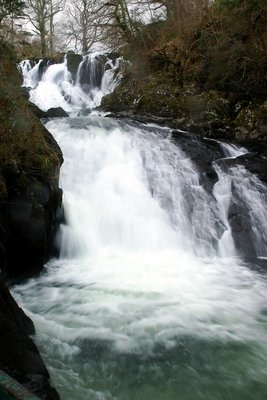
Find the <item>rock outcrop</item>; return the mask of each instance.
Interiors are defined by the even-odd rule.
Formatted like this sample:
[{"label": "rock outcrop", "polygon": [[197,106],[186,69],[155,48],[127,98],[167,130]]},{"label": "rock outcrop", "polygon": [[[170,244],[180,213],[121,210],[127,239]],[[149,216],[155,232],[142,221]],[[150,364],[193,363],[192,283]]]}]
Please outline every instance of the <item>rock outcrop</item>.
[{"label": "rock outcrop", "polygon": [[49,381],[49,375],[37,348],[29,335],[34,334],[34,327],[32,322],[25,314],[12,297],[4,281],[0,277],[0,344],[0,369],[6,372],[24,386],[31,392],[35,394],[41,399],[58,400],[59,397],[55,389],[50,386]]},{"label": "rock outcrop", "polygon": [[257,142],[266,149],[267,143],[267,114],[266,103],[262,100],[246,100],[234,93],[212,90],[204,90],[191,84],[180,88],[166,74],[150,74],[145,80],[136,80],[131,76],[125,77],[114,92],[103,97],[100,108],[105,111],[109,111],[114,115],[155,122],[175,128],[186,130],[210,137],[250,144]]},{"label": "rock outcrop", "polygon": [[44,263],[51,255],[53,251],[53,237],[57,228],[61,211],[61,204],[62,192],[58,185],[60,165],[63,161],[61,150],[51,135],[43,126],[31,110],[26,99],[22,95],[20,87],[22,82],[11,53],[5,45],[0,43],[0,138],[1,142],[0,153],[0,326],[0,368],[17,380],[43,399],[55,400],[59,398],[58,394],[50,385],[48,372],[35,345],[29,335],[34,333],[34,328],[31,321],[17,305],[11,296],[2,278],[10,280],[19,280],[41,271]]}]

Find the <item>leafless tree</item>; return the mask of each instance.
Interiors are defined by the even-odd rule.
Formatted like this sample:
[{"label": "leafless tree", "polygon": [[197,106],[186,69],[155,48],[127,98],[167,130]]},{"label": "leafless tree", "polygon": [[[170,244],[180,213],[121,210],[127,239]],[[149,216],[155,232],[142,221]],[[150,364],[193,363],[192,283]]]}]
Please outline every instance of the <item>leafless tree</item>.
[{"label": "leafless tree", "polygon": [[54,19],[55,15],[59,13],[63,8],[65,3],[64,0],[27,0],[28,8],[29,10],[28,17],[30,21],[33,26],[35,32],[40,38],[41,53],[42,57],[47,56],[47,41],[49,45],[49,52],[51,56],[53,54],[54,46],[53,42],[54,36]]},{"label": "leafless tree", "polygon": [[85,55],[94,44],[103,40],[103,25],[105,24],[107,15],[105,8],[101,6],[101,1],[97,0],[79,0],[74,3],[68,5],[65,11],[65,20],[62,25],[67,44],[72,43],[76,50],[82,51]]}]

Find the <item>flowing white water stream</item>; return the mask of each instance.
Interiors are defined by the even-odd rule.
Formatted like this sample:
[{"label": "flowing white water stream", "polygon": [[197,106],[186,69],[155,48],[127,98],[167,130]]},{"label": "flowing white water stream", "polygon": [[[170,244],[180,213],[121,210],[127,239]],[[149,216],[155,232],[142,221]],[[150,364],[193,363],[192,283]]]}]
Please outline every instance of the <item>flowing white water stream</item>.
[{"label": "flowing white water stream", "polygon": [[214,219],[221,219],[217,203],[199,186],[197,173],[189,159],[166,137],[159,137],[148,130],[98,117],[85,117],[53,121],[46,124],[63,149],[65,159],[61,177],[68,224],[62,226],[59,238],[61,245],[61,258],[49,263],[43,276],[16,287],[14,291],[16,297],[33,319],[37,328],[37,340],[63,399],[133,399],[156,399],[160,400],[183,399],[264,399],[267,392],[266,375],[267,346],[266,339],[266,312],[267,286],[265,277],[244,266],[235,258],[220,259],[216,257],[216,247],[208,242],[212,236],[218,241]]},{"label": "flowing white water stream", "polygon": [[[248,180],[257,194],[261,184],[245,171],[236,167],[229,176],[218,169],[219,178],[211,195],[201,186],[197,170],[188,157],[169,139],[169,131],[100,117],[84,117],[52,120],[45,125],[56,139],[63,150],[65,160],[61,172],[61,184],[63,189],[67,224],[62,225],[58,237],[61,258],[49,262],[43,275],[13,288],[14,296],[34,321],[37,331],[36,340],[51,373],[53,381],[64,400],[265,400],[267,393],[267,281],[265,275],[252,266],[248,267],[237,257],[227,217],[232,184],[241,184],[235,189],[243,197],[248,210],[253,210],[252,191],[245,193],[244,179]],[[257,202],[260,206],[260,215],[258,219],[252,215],[252,222],[257,224],[255,239],[261,252],[265,251],[266,239],[258,240],[264,232],[264,223],[259,222],[265,215],[266,200],[258,192]],[[233,157],[241,154],[239,149],[225,146],[226,156]]]},{"label": "flowing white water stream", "polygon": [[[31,88],[30,96],[30,100],[38,106],[41,110],[46,111],[51,108],[60,107],[72,115],[75,115],[83,110],[91,111],[100,104],[102,97],[112,91],[121,78],[121,74],[118,72],[121,59],[117,58],[114,62],[108,58],[106,62],[98,60],[99,53],[94,53],[85,56],[79,67],[74,80],[67,67],[67,56],[63,63],[48,65],[41,74],[39,69],[42,62],[41,59],[33,68],[30,61],[26,60],[20,63],[20,67],[24,80],[23,86]],[[86,83],[82,84],[80,79],[85,76]]]}]

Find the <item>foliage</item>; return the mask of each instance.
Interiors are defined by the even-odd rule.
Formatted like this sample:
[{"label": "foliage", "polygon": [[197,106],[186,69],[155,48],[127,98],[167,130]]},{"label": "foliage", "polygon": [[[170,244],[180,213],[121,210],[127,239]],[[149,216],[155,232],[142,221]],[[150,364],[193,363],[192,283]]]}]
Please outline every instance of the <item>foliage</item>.
[{"label": "foliage", "polygon": [[1,93],[0,102],[0,139],[1,143],[0,150],[0,162],[2,170],[11,162],[15,161],[19,169],[28,174],[46,177],[52,174],[58,168],[59,162],[58,157],[46,141],[44,130],[38,119],[33,116],[26,100],[22,96],[18,89],[21,84],[21,77],[15,65],[14,57],[9,47],[0,42],[0,52],[1,56],[0,71],[0,89]]},{"label": "foliage", "polygon": [[13,44],[14,44],[15,34],[15,19],[24,16],[25,2],[21,0],[0,0],[0,37]]},{"label": "foliage", "polygon": [[25,2],[21,0],[0,0],[0,23],[6,17],[11,15],[14,16],[21,16],[23,13],[25,6]]},{"label": "foliage", "polygon": [[[212,6],[191,11],[179,22],[179,28],[169,21],[157,26],[157,34],[148,40],[143,36],[145,44],[139,43],[139,47],[144,49],[150,64],[150,69],[171,75],[175,85],[182,87],[186,84],[191,83],[208,90],[212,89],[238,93],[251,98],[255,96],[264,99],[267,93],[267,50],[266,19],[267,6],[266,1],[251,1],[245,0],[235,1],[234,7],[227,7],[234,2],[223,0],[218,1]],[[224,8],[218,7],[218,3],[229,5]],[[149,31],[147,26],[143,32]]]},{"label": "foliage", "polygon": [[230,10],[239,7],[245,8],[251,10],[259,9],[266,5],[266,0],[215,0],[214,4],[215,8],[220,9],[228,9]]}]

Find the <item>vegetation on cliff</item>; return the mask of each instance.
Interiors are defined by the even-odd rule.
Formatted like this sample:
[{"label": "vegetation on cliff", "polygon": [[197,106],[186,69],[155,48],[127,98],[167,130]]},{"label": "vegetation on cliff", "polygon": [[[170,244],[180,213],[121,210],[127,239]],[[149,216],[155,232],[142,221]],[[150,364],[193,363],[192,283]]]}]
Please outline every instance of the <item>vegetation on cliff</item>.
[{"label": "vegetation on cliff", "polygon": [[256,139],[265,142],[267,135],[267,36],[266,31],[267,15],[267,1],[243,1],[217,0],[210,6],[188,10],[180,20],[171,18],[145,26],[136,38],[123,48],[125,53],[132,63],[120,87],[112,94],[104,98],[102,104],[103,109],[117,112],[130,110],[133,116],[143,115],[158,116],[171,119],[172,126],[198,131],[208,134],[242,140]]},{"label": "vegetation on cliff", "polygon": [[0,349],[0,368],[24,385],[30,390],[42,398],[53,400],[57,400],[59,396],[49,383],[49,374],[35,345],[29,335],[34,333],[34,327],[32,322],[18,306],[10,294],[6,285],[2,277],[21,279],[40,270],[51,253],[52,239],[56,226],[56,215],[61,206],[61,191],[58,186],[59,170],[60,166],[63,161],[61,151],[53,138],[31,111],[29,104],[22,96],[21,87],[21,78],[11,51],[5,44],[0,43],[0,138],[1,142],[0,151]]},{"label": "vegetation on cliff", "polygon": [[0,134],[1,140],[0,159],[0,249],[1,269],[9,276],[21,276],[27,271],[41,268],[42,263],[47,259],[51,247],[50,238],[52,233],[56,210],[60,207],[61,199],[61,192],[58,186],[59,169],[62,162],[62,153],[52,137],[32,113],[28,101],[23,98],[20,87],[22,82],[11,52],[5,44],[1,43],[0,48]]}]

